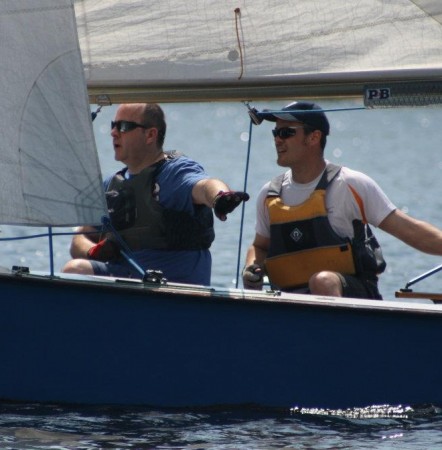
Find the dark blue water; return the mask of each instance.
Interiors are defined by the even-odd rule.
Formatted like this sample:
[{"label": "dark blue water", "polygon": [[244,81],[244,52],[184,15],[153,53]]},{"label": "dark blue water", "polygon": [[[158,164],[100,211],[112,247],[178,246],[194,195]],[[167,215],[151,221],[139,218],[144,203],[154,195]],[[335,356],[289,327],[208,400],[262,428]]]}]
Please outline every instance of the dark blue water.
[{"label": "dark blue water", "polygon": [[[428,406],[417,408],[379,408],[372,410],[295,412],[291,411],[264,411],[249,409],[218,411],[177,411],[135,408],[90,408],[54,405],[14,404],[2,404],[0,408],[0,449],[205,449],[374,449],[433,449],[442,447],[442,414],[436,409]],[[370,414],[375,417],[364,418],[359,416]]]},{"label": "dark blue water", "polygon": [[[437,408],[408,405],[347,411],[262,411],[249,409],[216,411],[176,411],[141,408],[90,408],[54,405],[14,404],[0,404],[0,449],[218,449],[424,449],[442,448],[442,416]],[[328,114],[332,128],[326,151],[329,160],[367,173],[379,183],[397,206],[414,217],[442,226],[442,161],[441,141],[442,108],[426,108],[385,110],[341,111],[342,108],[362,106],[358,101],[325,101],[318,101],[325,108],[338,109]],[[165,149],[177,149],[200,161],[211,175],[223,178],[234,189],[243,189],[248,148],[249,122],[245,107],[240,103],[163,105],[169,121]],[[281,171],[276,165],[270,124],[253,128],[247,188],[252,197],[245,210],[244,229],[240,232],[241,213],[236,212],[224,223],[216,222],[216,240],[212,248],[213,260],[213,282],[214,286],[233,287],[236,280],[237,258],[240,235],[242,239],[241,258],[254,235],[255,196],[261,185]],[[394,291],[404,286],[406,282],[440,263],[440,258],[420,253],[377,229],[376,234],[382,246],[388,265],[380,284],[384,298],[394,299]],[[27,265],[36,270],[48,270],[48,245],[46,240],[18,242],[3,242],[0,257],[0,266]],[[109,124],[116,110],[114,106],[101,112],[94,123],[100,159],[105,176],[120,166],[113,160],[113,151],[109,134]],[[60,238],[54,243],[56,271],[68,258],[69,238]],[[420,291],[442,292],[442,274],[438,273],[423,282]],[[24,235],[45,230],[2,227],[3,237],[18,232]],[[289,101],[269,103],[261,102],[255,106],[277,109]],[[428,343],[434,346],[436,358],[440,343]]]}]

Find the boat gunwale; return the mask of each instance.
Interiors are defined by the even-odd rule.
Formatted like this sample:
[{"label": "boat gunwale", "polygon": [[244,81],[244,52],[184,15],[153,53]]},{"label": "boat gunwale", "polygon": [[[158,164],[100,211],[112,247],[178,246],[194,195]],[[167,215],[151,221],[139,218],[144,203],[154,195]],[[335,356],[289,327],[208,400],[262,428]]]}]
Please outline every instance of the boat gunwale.
[{"label": "boat gunwale", "polygon": [[147,294],[155,294],[163,296],[188,297],[230,302],[264,304],[348,310],[359,310],[363,312],[373,312],[399,314],[442,315],[442,305],[431,303],[423,303],[399,301],[320,296],[267,290],[268,291],[255,291],[240,289],[225,289],[207,286],[181,284],[177,283],[150,283],[137,279],[133,279],[87,275],[57,274],[53,276],[47,274],[34,272],[30,273],[15,272],[7,273],[2,272],[0,276],[0,281],[22,282],[53,283],[75,287],[85,286],[95,289],[119,290],[134,293],[143,291]]}]

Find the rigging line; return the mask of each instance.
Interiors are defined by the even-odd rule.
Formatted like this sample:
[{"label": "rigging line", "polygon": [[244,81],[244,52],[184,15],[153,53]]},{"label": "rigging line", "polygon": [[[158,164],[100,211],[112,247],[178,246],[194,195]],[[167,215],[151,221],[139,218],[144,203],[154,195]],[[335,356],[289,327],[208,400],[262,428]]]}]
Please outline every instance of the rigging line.
[{"label": "rigging line", "polygon": [[[320,111],[325,113],[326,112],[337,112],[346,111],[369,110],[372,108],[368,108],[364,106],[365,107],[358,107],[336,108],[329,109],[325,108],[321,108],[321,110],[292,110],[289,112],[296,113],[296,112],[303,113],[314,113]],[[283,110],[266,110],[265,113],[268,114],[287,113],[287,111]],[[258,112],[258,117],[259,115],[259,110]]]},{"label": "rigging line", "polygon": [[50,268],[50,275],[53,276],[54,276],[54,258],[53,245],[53,241],[52,226],[49,226],[48,229],[48,238],[49,248]]},{"label": "rigging line", "polygon": [[433,274],[442,270],[442,265],[439,265],[434,268],[414,278],[407,283],[406,282],[405,290],[406,290],[412,285],[424,279]]},{"label": "rigging line", "polygon": [[240,57],[240,61],[241,67],[240,74],[238,78],[239,81],[242,78],[244,69],[244,65],[242,48],[241,43],[239,32],[239,21],[241,17],[241,12],[239,7],[234,10],[235,14],[235,24],[237,40]]},{"label": "rigging line", "polygon": [[52,231],[52,227],[49,228],[51,228],[51,232],[46,233],[42,233],[24,236],[5,237],[1,238],[0,237],[0,242],[3,241],[14,241],[31,239],[38,238],[53,236],[69,236],[85,234],[96,234],[96,231],[86,232],[76,232],[72,231],[68,232],[54,232]]},{"label": "rigging line", "polygon": [[[40,233],[42,234],[37,234],[25,236],[19,236],[6,238],[0,238],[0,242],[3,241],[14,241],[32,239],[36,238],[49,237],[49,233]],[[51,233],[52,236],[59,235],[71,235],[76,233]]]},{"label": "rigging line", "polygon": [[[245,207],[246,202],[242,202],[242,207],[241,219],[240,228],[240,232],[238,246],[237,265],[236,278],[236,282],[235,287],[238,288],[241,256],[242,239],[244,223]],[[247,153],[245,173],[244,179],[244,183],[243,192],[247,192],[247,185],[249,165],[250,157],[252,134],[252,127],[254,121],[250,120],[249,131],[249,136]]]},{"label": "rigging line", "polygon": [[[331,112],[348,111],[365,110],[370,109],[364,106],[362,107],[356,107],[338,108],[326,109],[322,109],[323,112]],[[307,112],[305,111],[304,111],[302,112]]]},{"label": "rigging line", "polygon": [[126,260],[139,274],[144,281],[150,270],[144,270],[141,266],[136,260],[132,251],[116,229],[115,229],[110,220],[107,216],[102,216],[102,222],[104,229],[111,232],[115,238],[120,248],[120,252]]}]

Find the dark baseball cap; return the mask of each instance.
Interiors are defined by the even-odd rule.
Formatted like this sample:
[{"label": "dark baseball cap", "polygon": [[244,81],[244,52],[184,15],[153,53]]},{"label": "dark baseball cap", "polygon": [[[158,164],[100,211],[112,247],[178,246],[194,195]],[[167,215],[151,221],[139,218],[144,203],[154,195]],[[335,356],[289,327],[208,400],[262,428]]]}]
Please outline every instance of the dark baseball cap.
[{"label": "dark baseball cap", "polygon": [[259,113],[259,117],[265,120],[276,122],[278,119],[288,121],[299,121],[311,127],[316,130],[317,129],[321,131],[326,135],[328,135],[330,130],[330,126],[327,118],[321,107],[319,105],[309,102],[301,101],[297,102],[295,101],[286,106],[279,112],[271,112],[268,110],[264,110]]}]

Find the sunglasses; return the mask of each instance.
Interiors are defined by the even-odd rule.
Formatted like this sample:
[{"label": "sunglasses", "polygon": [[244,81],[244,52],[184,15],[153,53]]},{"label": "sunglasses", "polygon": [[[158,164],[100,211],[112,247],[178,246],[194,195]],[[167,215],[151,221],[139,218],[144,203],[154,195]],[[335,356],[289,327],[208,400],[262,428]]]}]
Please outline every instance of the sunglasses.
[{"label": "sunglasses", "polygon": [[149,128],[147,127],[138,123],[130,121],[121,120],[119,121],[111,121],[111,129],[112,131],[115,127],[119,132],[126,133],[124,132],[129,132],[139,127],[145,129]]},{"label": "sunglasses", "polygon": [[274,138],[278,137],[282,139],[286,139],[288,138],[296,135],[296,129],[301,128],[306,128],[303,126],[300,126],[296,127],[288,127],[276,128],[272,129],[272,133],[274,137]]}]

